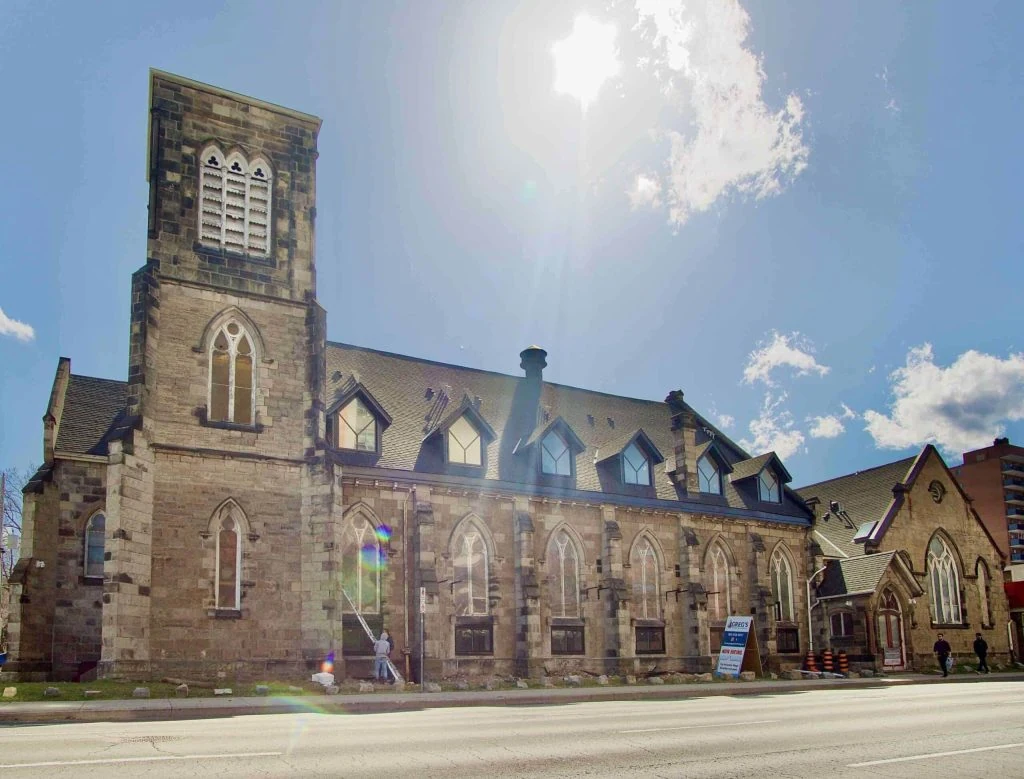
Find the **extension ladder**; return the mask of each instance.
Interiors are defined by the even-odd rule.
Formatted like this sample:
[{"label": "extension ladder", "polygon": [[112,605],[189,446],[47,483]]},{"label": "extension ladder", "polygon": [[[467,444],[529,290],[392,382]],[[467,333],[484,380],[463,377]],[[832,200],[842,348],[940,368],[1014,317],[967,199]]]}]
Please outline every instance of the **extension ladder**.
[{"label": "extension ladder", "polygon": [[[366,633],[372,645],[377,640],[367,623],[343,587],[342,592],[351,609],[355,614],[360,624]],[[387,666],[396,682],[396,683],[405,681],[389,657],[387,660]]]}]

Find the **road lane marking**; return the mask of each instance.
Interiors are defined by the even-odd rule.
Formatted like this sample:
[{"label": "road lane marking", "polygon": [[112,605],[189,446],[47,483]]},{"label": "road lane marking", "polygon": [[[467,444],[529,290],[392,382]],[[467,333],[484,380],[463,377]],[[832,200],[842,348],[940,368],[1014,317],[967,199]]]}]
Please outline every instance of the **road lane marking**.
[{"label": "road lane marking", "polygon": [[850,764],[846,767],[864,767],[885,764],[918,760],[973,753],[996,750],[1015,748],[1024,746],[1024,742],[1020,743],[1015,743],[967,749],[932,753],[895,758],[886,759]]},{"label": "road lane marking", "polygon": [[656,732],[681,730],[732,727],[757,724],[768,724],[780,722],[777,720],[761,720],[759,721],[746,721],[742,722],[711,724],[686,726],[653,728],[647,729],[625,730],[619,732],[623,734]]},{"label": "road lane marking", "polygon": [[112,764],[191,760],[206,759],[224,759],[269,756],[280,756],[284,753],[278,751],[273,752],[254,752],[230,754],[206,754],[174,755],[147,757],[136,757],[84,760],[57,761],[11,764],[0,764],[0,768],[25,768]]}]

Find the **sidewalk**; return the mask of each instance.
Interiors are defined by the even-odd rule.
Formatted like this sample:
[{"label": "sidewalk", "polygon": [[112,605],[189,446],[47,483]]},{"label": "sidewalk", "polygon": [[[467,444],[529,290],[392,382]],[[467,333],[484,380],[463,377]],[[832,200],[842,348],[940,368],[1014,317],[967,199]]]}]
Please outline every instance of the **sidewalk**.
[{"label": "sidewalk", "polygon": [[1024,682],[1024,671],[983,676],[964,674],[947,678],[918,673],[863,679],[821,679],[742,682],[738,681],[604,687],[514,689],[497,691],[460,691],[433,693],[407,692],[385,692],[293,697],[250,697],[102,700],[74,702],[33,702],[0,704],[0,723],[83,722],[108,721],[150,721],[289,713],[360,714],[407,711],[444,707],[552,705],[596,701],[635,700],[676,700],[714,696],[784,694],[826,689],[886,687],[894,685],[984,683],[990,681]]}]

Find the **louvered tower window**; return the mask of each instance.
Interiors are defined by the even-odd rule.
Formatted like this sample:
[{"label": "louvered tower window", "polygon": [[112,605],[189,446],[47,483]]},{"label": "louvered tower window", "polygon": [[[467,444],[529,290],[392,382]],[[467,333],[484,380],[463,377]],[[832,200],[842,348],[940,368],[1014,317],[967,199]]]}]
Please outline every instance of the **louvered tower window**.
[{"label": "louvered tower window", "polygon": [[204,150],[201,167],[199,229],[200,242],[206,245],[217,246],[238,253],[262,256],[269,255],[271,199],[271,175],[269,165],[259,157],[250,163],[237,151],[226,157],[214,146]]}]

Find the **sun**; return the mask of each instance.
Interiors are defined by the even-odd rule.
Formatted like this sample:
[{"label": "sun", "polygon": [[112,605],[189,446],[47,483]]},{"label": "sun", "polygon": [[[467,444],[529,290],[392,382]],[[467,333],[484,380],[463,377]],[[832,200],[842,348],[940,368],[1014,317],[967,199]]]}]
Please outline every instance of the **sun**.
[{"label": "sun", "polygon": [[617,31],[613,25],[600,23],[582,14],[575,19],[572,34],[552,45],[552,53],[555,63],[555,79],[554,88],[557,93],[570,95],[579,101],[584,112],[594,100],[603,84],[619,73],[620,67],[615,41]]}]

